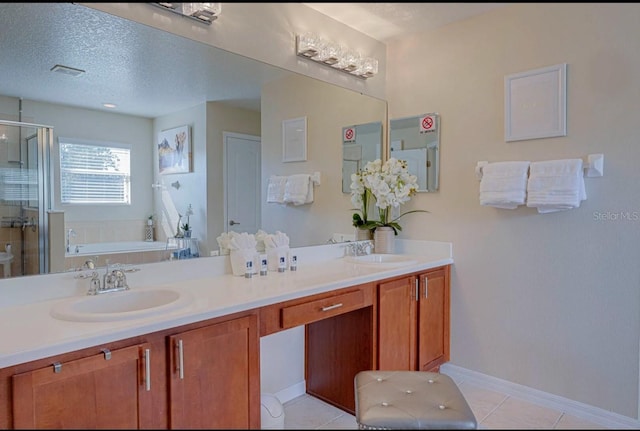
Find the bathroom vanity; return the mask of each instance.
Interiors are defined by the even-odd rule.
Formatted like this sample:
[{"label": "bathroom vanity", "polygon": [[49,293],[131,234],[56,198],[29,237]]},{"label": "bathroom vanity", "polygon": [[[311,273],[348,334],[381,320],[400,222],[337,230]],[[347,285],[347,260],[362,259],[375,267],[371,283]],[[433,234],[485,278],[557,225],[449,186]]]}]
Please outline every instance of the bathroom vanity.
[{"label": "bathroom vanity", "polygon": [[[452,261],[451,244],[416,241],[401,241],[402,258],[386,262],[356,262],[344,258],[344,244],[297,248],[298,270],[245,278],[231,275],[228,257],[197,259],[187,262],[142,265],[141,270],[128,275],[132,292],[159,289],[180,293],[179,306],[158,306],[139,312],[110,313],[99,308],[97,313],[62,314],[54,318],[51,310],[86,301],[86,279],[73,278],[72,273],[24,278],[22,282],[31,281],[30,286],[8,287],[9,298],[2,303],[0,323],[9,335],[0,348],[0,428],[260,428],[260,337],[303,325],[305,329],[305,380],[308,393],[347,411],[354,413],[353,378],[358,371],[369,369],[436,370],[449,359],[449,278]],[[36,285],[46,276],[49,287]]]}]

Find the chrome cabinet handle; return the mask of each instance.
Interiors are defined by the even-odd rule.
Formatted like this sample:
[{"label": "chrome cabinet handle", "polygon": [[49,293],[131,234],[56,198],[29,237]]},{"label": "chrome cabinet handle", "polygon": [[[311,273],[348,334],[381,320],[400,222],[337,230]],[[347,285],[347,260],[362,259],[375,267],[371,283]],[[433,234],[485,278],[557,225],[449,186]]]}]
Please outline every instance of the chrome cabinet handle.
[{"label": "chrome cabinet handle", "polygon": [[426,277],[424,278],[425,292],[425,298],[428,298],[428,278]]},{"label": "chrome cabinet handle", "polygon": [[415,281],[415,297],[416,301],[419,301],[419,278],[416,278]]},{"label": "chrome cabinet handle", "polygon": [[145,359],[145,387],[146,391],[150,391],[151,387],[151,376],[150,355],[150,349],[146,348],[145,351],[144,355]]},{"label": "chrome cabinet handle", "polygon": [[178,362],[177,367],[178,365],[179,376],[181,380],[184,380],[184,364],[183,345],[183,341],[180,339],[177,344],[176,347],[178,350]]},{"label": "chrome cabinet handle", "polygon": [[338,303],[330,306],[322,307],[322,310],[323,312],[338,308],[343,306],[343,304],[342,303]]}]

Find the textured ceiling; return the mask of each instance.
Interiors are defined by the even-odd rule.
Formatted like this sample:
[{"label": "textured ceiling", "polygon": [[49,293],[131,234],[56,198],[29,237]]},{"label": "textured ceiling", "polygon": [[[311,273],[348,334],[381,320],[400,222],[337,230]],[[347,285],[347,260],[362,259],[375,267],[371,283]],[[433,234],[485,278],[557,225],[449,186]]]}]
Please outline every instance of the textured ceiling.
[{"label": "textured ceiling", "polygon": [[[260,110],[260,84],[285,72],[280,69],[197,42],[83,6],[70,3],[0,3],[0,94],[26,99],[52,102],[103,110],[102,103],[117,103],[117,112],[148,117],[156,117],[211,101],[223,101],[235,106]],[[87,72],[77,77],[49,71],[57,63]]]},{"label": "textured ceiling", "polygon": [[[153,118],[210,101],[223,101],[231,105],[256,110],[260,110],[260,90],[262,83],[286,73],[280,69],[128,20],[73,3],[0,3],[0,94],[24,99],[44,101],[103,110],[102,103],[116,103],[116,112]],[[503,4],[490,3],[306,3],[311,7],[381,41],[436,27],[486,11]],[[87,72],[77,77],[49,71],[57,63]]]}]

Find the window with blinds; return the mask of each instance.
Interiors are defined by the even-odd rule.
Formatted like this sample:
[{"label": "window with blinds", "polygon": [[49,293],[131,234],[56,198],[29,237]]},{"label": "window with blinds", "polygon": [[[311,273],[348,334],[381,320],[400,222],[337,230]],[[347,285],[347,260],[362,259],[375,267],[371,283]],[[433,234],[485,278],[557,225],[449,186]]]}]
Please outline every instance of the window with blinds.
[{"label": "window with blinds", "polygon": [[124,145],[103,143],[99,144],[83,142],[66,138],[59,138],[60,152],[61,203],[66,204],[130,204],[130,148]]}]

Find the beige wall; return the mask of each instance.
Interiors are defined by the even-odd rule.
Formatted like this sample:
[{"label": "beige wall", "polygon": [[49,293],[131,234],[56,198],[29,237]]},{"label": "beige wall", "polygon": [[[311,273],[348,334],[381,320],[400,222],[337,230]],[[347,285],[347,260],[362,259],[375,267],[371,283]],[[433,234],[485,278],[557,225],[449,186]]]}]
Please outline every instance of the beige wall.
[{"label": "beige wall", "polygon": [[[388,44],[388,95],[390,119],[428,112],[439,112],[442,116],[440,192],[417,196],[407,207],[431,210],[428,217],[406,217],[402,238],[452,241],[455,262],[452,273],[451,362],[456,365],[632,417],[638,418],[638,383],[640,319],[640,218],[638,111],[640,91],[640,5],[636,4],[516,4],[427,33]],[[605,154],[604,178],[585,178],[588,199],[576,210],[540,215],[533,209],[502,210],[478,205],[479,182],[473,173],[477,161],[539,160],[584,157],[591,153]],[[504,75],[567,62],[567,136],[514,142],[504,141]],[[628,212],[634,220],[621,219]]]},{"label": "beige wall", "polygon": [[[300,3],[238,3],[224,3],[220,16],[211,25],[199,24],[173,13],[161,10],[151,5],[143,3],[81,3],[81,4],[195,40],[288,70],[296,72],[377,97],[385,97],[385,74],[386,56],[384,44],[329,17]],[[345,44],[365,56],[376,57],[379,61],[379,72],[375,79],[364,80],[344,73],[336,73],[331,68],[318,65],[295,55],[295,35],[307,31],[317,32],[323,38]]]}]

